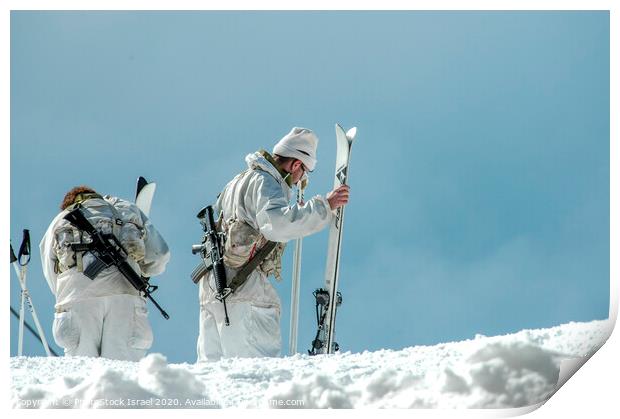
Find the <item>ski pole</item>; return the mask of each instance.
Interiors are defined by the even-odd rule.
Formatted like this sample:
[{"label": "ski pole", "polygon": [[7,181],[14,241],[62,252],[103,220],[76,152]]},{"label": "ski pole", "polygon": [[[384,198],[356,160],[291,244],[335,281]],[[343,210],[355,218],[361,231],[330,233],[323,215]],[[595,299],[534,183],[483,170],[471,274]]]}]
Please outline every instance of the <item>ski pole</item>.
[{"label": "ski pole", "polygon": [[31,312],[36,327],[38,331],[47,356],[52,356],[44,333],[35,310],[33,302],[26,285],[26,280],[27,266],[30,260],[30,239],[29,230],[23,229],[23,239],[19,251],[18,257],[15,256],[12,246],[10,246],[11,254],[11,262],[18,277],[21,289],[21,302],[19,324],[18,347],[18,355],[22,357],[23,351],[23,334],[25,319],[25,304],[28,304],[29,311]]},{"label": "ski pole", "polygon": [[25,274],[26,267],[22,267],[16,271],[22,290],[20,296],[20,309],[19,316],[18,339],[18,356],[23,356],[23,338],[24,330],[25,312],[24,312],[26,293],[24,290],[24,286]]},{"label": "ski pole", "polygon": [[[291,295],[291,315],[289,341],[289,352],[291,356],[297,352],[298,328],[299,301],[300,293],[301,258],[302,254],[302,238],[297,238],[295,243],[292,284]],[[303,195],[304,191],[302,182],[300,181],[298,185],[297,203],[301,205],[303,202]]]},{"label": "ski pole", "polygon": [[[42,339],[41,337],[33,327],[27,322],[25,322],[25,326],[27,330],[31,332],[39,341],[39,342],[43,343]],[[19,319],[19,315],[17,311],[12,307],[10,307],[10,311],[12,315],[18,319]],[[51,348],[50,347],[50,351],[52,355],[58,357],[59,355]]]},{"label": "ski pole", "polygon": [[[25,228],[23,231],[23,237],[19,251],[19,257],[16,257],[11,245],[11,260],[16,272],[22,290],[20,296],[20,309],[19,316],[18,339],[18,356],[23,356],[23,340],[25,316],[24,310],[27,293],[24,292],[27,267],[30,258],[29,255],[29,232]],[[23,261],[23,256],[27,258]]]}]

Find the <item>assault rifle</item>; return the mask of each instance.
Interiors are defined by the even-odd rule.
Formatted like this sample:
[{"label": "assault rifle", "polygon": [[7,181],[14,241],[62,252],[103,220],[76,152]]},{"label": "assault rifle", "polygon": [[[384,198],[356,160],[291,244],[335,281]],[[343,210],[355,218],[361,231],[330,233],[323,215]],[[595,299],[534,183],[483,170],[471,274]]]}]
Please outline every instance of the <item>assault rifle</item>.
[{"label": "assault rifle", "polygon": [[84,275],[91,279],[95,279],[101,271],[111,266],[116,266],[120,273],[129,281],[131,285],[145,297],[150,299],[166,320],[170,317],[153,298],[150,294],[159,288],[154,285],[149,284],[148,280],[134,271],[127,261],[128,253],[117,238],[112,234],[104,234],[97,230],[84,215],[78,206],[63,217],[81,231],[87,232],[92,241],[89,243],[76,243],[71,245],[72,250],[79,252],[89,251],[96,259],[83,271]]},{"label": "assault rifle", "polygon": [[[208,206],[199,211],[197,216],[203,228],[204,234],[203,240],[201,244],[192,246],[192,254],[200,254],[202,259],[201,263],[196,267],[192,273],[192,279],[196,284],[211,269],[213,272],[216,288],[216,298],[223,303],[225,315],[225,324],[230,326],[225,299],[233,292],[232,288],[228,287],[224,262],[224,245],[225,237],[224,233],[218,232],[215,223],[212,206]],[[207,265],[208,258],[211,263]]]}]

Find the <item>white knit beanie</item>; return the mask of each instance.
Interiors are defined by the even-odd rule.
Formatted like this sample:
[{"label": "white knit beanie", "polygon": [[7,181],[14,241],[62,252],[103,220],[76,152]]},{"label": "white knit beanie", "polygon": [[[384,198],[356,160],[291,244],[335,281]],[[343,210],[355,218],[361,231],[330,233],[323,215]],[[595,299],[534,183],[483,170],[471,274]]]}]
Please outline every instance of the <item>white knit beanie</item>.
[{"label": "white knit beanie", "polygon": [[273,153],[281,156],[294,158],[300,160],[309,171],[313,171],[317,162],[316,158],[317,154],[316,153],[319,139],[312,130],[298,127],[295,127],[274,146]]}]

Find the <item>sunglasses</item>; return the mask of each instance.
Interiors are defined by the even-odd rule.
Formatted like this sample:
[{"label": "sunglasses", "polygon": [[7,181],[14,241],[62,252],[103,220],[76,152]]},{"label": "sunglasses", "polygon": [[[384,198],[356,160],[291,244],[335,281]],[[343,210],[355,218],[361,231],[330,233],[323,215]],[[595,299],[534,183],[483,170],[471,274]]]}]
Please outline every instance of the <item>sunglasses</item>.
[{"label": "sunglasses", "polygon": [[312,171],[307,168],[303,163],[303,162],[299,161],[301,162],[301,166],[302,170],[306,173],[312,173]]}]

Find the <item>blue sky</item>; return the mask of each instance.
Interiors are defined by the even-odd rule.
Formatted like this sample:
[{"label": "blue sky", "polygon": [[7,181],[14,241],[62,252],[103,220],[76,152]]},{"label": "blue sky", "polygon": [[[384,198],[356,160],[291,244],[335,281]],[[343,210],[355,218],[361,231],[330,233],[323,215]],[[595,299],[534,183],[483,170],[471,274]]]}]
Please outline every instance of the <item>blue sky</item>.
[{"label": "blue sky", "polygon": [[[579,321],[607,318],[609,300],[609,13],[603,12],[11,12],[11,240],[18,247],[22,228],[29,228],[36,244],[55,215],[64,193],[74,185],[87,184],[102,192],[132,199],[137,176],[143,175],[159,185],[150,215],[173,250],[167,272],[156,280],[158,301],[172,315],[168,322],[151,309],[155,340],[152,351],[164,353],[171,362],[194,362],[198,322],[197,289],[188,276],[197,261],[189,249],[201,236],[195,212],[213,200],[224,184],[244,167],[243,156],[260,148],[269,148],[295,125],[313,128],[320,138],[318,164],[306,195],[323,194],[331,189],[335,156],[334,123],[359,127],[350,170],[352,197],[345,220],[340,283],[344,301],[338,316],[337,339],[343,350],[358,351],[436,343]],[[306,351],[315,333],[313,290],[323,284],[327,231],[304,240],[298,349]],[[50,341],[54,300],[42,276],[37,252],[29,268],[28,285]],[[287,353],[292,242],[285,255],[283,283],[275,284],[283,303],[282,329],[283,353]],[[11,303],[19,307],[19,286],[11,272]],[[16,353],[17,321],[11,320],[11,355]],[[28,336],[26,354],[44,353]]]}]

